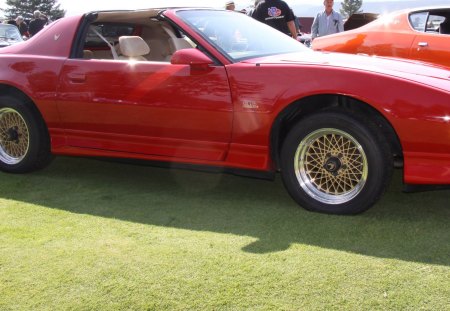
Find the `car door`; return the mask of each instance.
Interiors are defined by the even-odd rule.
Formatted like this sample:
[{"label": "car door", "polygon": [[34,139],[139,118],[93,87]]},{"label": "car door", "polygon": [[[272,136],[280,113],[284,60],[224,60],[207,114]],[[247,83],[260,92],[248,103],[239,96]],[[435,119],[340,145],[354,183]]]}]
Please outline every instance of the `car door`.
[{"label": "car door", "polygon": [[213,66],[205,71],[194,72],[189,65],[175,65],[165,62],[133,62],[120,60],[68,59],[61,71],[58,106],[67,137],[67,142],[70,146],[162,156],[219,161],[224,159],[230,142],[232,122],[232,108],[230,91],[225,68],[221,66]]},{"label": "car door", "polygon": [[422,34],[417,35],[412,46],[411,53],[411,58],[419,60],[433,63],[440,64],[450,67],[450,53],[449,49],[450,39],[450,35],[442,34],[420,33]]},{"label": "car door", "polygon": [[[417,32],[412,45],[410,54],[412,59],[444,65],[450,67],[450,52],[449,50],[450,34],[443,34],[439,33],[439,25],[445,20],[445,16],[438,14],[432,11],[431,12],[423,11],[424,12],[413,13],[410,17],[411,25]],[[425,20],[421,23],[422,27],[417,27],[414,23],[415,19],[416,21]]]}]

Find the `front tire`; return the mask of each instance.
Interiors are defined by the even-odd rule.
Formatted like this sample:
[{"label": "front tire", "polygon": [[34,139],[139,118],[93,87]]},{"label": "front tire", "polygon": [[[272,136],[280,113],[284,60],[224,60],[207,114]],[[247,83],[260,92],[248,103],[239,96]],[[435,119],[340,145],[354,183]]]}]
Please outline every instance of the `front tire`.
[{"label": "front tire", "polygon": [[372,206],[381,196],[387,187],[392,175],[393,164],[389,146],[382,137],[374,124],[360,116],[355,119],[354,114],[332,111],[316,114],[301,120],[290,131],[283,145],[281,153],[281,172],[284,183],[288,191],[295,201],[308,210],[332,214],[355,214],[363,212]]},{"label": "front tire", "polygon": [[0,96],[0,170],[12,173],[23,173],[33,171],[44,167],[49,164],[52,158],[50,151],[50,141],[47,129],[39,113],[28,103],[11,96],[7,95],[5,96]]}]

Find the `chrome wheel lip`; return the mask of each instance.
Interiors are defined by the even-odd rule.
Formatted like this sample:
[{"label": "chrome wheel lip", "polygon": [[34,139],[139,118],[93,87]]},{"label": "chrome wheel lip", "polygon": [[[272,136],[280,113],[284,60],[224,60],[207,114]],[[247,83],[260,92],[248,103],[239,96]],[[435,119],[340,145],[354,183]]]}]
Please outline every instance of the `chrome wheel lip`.
[{"label": "chrome wheel lip", "polygon": [[[300,186],[310,197],[324,204],[335,205],[347,203],[356,197],[362,190],[367,180],[368,172],[368,160],[363,148],[359,142],[350,134],[341,130],[333,128],[323,128],[312,132],[302,139],[297,148],[294,159],[294,171]],[[331,194],[318,188],[316,181],[312,178],[308,172],[307,154],[312,145],[321,138],[328,135],[332,135],[351,144],[353,151],[357,153],[361,168],[357,175],[357,180],[352,180],[353,184],[350,190],[337,194]],[[339,146],[334,146],[334,152],[343,151],[343,145]],[[343,161],[346,164],[348,155],[344,150]],[[323,167],[323,174],[327,170]],[[330,176],[331,180],[334,178]]]},{"label": "chrome wheel lip", "polygon": [[[28,152],[29,148],[29,143],[30,139],[29,134],[29,129],[25,121],[19,112],[11,108],[1,108],[0,111],[0,161],[8,165],[15,165],[19,163],[24,159]],[[7,142],[6,137],[7,133],[14,124],[20,132],[21,137],[18,137],[25,146],[21,146],[20,149],[19,154],[15,156],[9,153],[6,146]],[[9,114],[15,117],[15,122],[11,122],[8,124],[2,119]]]}]

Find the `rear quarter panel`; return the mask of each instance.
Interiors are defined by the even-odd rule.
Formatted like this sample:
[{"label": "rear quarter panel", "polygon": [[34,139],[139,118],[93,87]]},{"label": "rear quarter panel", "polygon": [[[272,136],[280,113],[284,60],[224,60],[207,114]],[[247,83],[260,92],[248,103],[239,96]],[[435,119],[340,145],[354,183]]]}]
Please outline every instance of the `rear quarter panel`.
[{"label": "rear quarter panel", "polygon": [[312,46],[314,50],[331,51],[355,54],[359,53],[363,54],[409,58],[411,55],[411,47],[417,34],[409,25],[406,13],[402,13],[389,19],[381,19],[368,24],[362,27],[349,31],[333,35],[331,35],[315,39]]},{"label": "rear quarter panel", "polygon": [[0,64],[2,69],[0,72],[0,85],[13,87],[19,90],[28,96],[36,105],[48,126],[50,130],[60,127],[59,117],[56,106],[56,98],[59,80],[60,71],[65,60],[69,57],[73,41],[79,24],[81,20],[81,16],[74,16],[58,20],[46,27],[34,37],[23,43],[0,50]]}]

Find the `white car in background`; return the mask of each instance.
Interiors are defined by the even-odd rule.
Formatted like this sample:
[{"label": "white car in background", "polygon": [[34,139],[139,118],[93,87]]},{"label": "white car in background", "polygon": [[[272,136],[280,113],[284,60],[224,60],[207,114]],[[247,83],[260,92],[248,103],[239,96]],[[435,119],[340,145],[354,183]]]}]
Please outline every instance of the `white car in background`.
[{"label": "white car in background", "polygon": [[9,46],[24,41],[18,29],[15,25],[5,24],[0,24],[0,48],[3,47]]}]

